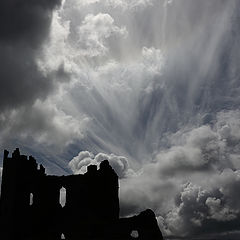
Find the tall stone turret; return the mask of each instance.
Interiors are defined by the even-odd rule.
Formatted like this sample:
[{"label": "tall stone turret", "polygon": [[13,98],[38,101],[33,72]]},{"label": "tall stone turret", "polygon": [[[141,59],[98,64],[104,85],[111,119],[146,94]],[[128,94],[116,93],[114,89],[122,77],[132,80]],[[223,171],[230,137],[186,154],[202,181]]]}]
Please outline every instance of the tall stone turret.
[{"label": "tall stone turret", "polygon": [[30,211],[30,205],[33,180],[35,176],[39,175],[45,175],[44,168],[39,169],[35,159],[30,156],[29,159],[25,155],[21,155],[18,148],[13,152],[12,157],[8,157],[9,153],[8,151],[4,150],[3,169],[2,175],[1,198],[1,206],[0,206],[2,233],[5,239],[24,239],[26,236],[23,230],[31,222]]}]

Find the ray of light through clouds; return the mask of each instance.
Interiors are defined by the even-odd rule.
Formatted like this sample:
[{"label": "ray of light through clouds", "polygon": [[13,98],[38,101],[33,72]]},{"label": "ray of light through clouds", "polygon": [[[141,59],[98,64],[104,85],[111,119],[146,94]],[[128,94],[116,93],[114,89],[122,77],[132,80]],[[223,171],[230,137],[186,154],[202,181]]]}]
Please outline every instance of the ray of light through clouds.
[{"label": "ray of light through clouds", "polygon": [[[90,163],[98,164],[102,159],[108,159],[120,178],[121,216],[128,216],[146,208],[151,208],[156,212],[161,230],[165,236],[189,237],[196,235],[205,238],[218,234],[218,239],[236,235],[239,230],[240,212],[239,200],[240,194],[240,84],[239,61],[240,55],[239,0],[213,0],[209,1],[177,0],[65,0],[60,7],[53,1],[54,6],[42,7],[41,11],[48,11],[44,19],[36,18],[35,25],[41,20],[40,30],[29,29],[32,38],[21,33],[11,35],[4,32],[1,42],[1,49],[4,47],[1,63],[15,68],[16,75],[0,71],[1,76],[10,79],[10,84],[3,82],[6,87],[1,93],[0,109],[1,145],[6,148],[12,148],[18,145],[27,153],[32,153],[47,166],[50,173],[60,174],[84,172]],[[10,59],[8,55],[10,51],[14,51],[15,59]],[[30,60],[23,65],[19,65],[21,58]],[[19,85],[11,90],[11,82],[16,81]],[[13,41],[14,36],[20,38]]]}]

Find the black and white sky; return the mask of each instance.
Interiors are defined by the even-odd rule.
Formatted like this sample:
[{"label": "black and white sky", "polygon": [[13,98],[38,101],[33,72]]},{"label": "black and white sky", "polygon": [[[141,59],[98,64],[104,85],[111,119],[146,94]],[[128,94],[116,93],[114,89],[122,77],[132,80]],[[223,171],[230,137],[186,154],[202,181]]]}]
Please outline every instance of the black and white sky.
[{"label": "black and white sky", "polygon": [[201,239],[240,239],[240,233],[240,51],[240,0],[234,0],[78,0],[0,0],[0,150],[19,147],[23,153],[32,155],[47,167],[47,173],[59,175],[84,172],[87,165],[108,159],[120,178],[120,186],[121,216],[129,216],[147,208],[152,208],[156,213],[161,230],[166,237],[190,239],[197,235]]}]

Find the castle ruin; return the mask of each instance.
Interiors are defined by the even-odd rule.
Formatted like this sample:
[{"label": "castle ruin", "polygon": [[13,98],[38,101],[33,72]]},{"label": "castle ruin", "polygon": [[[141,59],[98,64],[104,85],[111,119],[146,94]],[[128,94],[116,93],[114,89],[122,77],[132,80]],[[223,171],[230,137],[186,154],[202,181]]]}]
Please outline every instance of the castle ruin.
[{"label": "castle ruin", "polygon": [[[127,218],[119,218],[119,204],[118,189],[119,191],[118,177],[107,160],[101,161],[99,169],[94,165],[89,165],[85,174],[62,176],[54,176],[45,174],[45,169],[42,165],[38,165],[33,157],[28,157],[20,154],[19,149],[16,149],[10,158],[8,150],[4,152],[0,206],[0,237],[4,240],[59,240],[63,238],[70,240],[128,240],[132,239],[149,240],[162,240],[162,235],[153,212],[149,209],[142,212],[139,215]],[[66,192],[66,199],[65,206],[61,206],[60,201],[60,192],[61,188],[65,188]],[[132,231],[136,231],[138,236],[131,236]]]}]

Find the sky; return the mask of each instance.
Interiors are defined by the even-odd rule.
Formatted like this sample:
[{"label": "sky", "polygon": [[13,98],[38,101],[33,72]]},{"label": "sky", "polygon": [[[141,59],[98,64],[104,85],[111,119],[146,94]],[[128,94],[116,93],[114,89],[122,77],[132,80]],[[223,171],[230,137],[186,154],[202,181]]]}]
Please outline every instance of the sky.
[{"label": "sky", "polygon": [[177,239],[239,239],[240,235],[240,120],[240,68],[240,25],[239,0],[216,0],[206,1],[184,0],[19,0],[0,0],[0,134],[1,158],[4,149],[13,150],[18,146],[23,154],[32,155],[45,166],[48,174],[64,175],[84,173],[88,164],[97,164],[106,158],[120,177],[120,196],[121,216],[131,216],[149,207],[155,211],[160,228],[166,238]]}]

